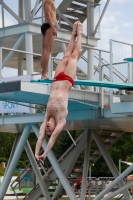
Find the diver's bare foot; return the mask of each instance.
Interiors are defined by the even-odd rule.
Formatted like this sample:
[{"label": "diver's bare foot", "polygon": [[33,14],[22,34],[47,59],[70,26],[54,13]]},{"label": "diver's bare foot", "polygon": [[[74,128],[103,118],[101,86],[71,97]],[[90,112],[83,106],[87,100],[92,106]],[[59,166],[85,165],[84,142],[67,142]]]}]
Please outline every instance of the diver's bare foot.
[{"label": "diver's bare foot", "polygon": [[46,79],[50,78],[47,74],[43,76],[41,76],[41,79]]},{"label": "diver's bare foot", "polygon": [[82,23],[78,21],[77,31],[77,35],[82,35],[83,28],[83,24]]},{"label": "diver's bare foot", "polygon": [[76,21],[73,25],[73,34],[76,35],[77,35],[77,33],[78,21]]}]

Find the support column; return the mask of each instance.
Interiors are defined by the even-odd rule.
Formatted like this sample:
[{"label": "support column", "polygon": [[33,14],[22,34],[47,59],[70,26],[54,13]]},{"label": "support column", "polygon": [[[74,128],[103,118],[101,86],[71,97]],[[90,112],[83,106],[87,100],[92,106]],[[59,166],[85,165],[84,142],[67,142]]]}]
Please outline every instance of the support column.
[{"label": "support column", "polygon": [[[23,74],[23,55],[25,54],[19,53],[18,54],[18,76],[24,75]],[[23,0],[19,0],[18,5],[18,14],[20,18],[24,20],[24,10],[23,7],[24,9],[24,4]],[[20,46],[20,50],[22,50],[21,44]]]},{"label": "support column", "polygon": [[18,53],[18,76],[24,75],[23,74],[23,57],[21,53]]},{"label": "support column", "polygon": [[25,16],[25,22],[30,22],[31,12],[31,0],[24,0],[24,4]]},{"label": "support column", "polygon": [[[101,139],[97,133],[96,132],[95,130],[92,135],[94,140],[95,140],[96,143],[98,147],[106,162],[110,170],[115,178],[117,178],[119,175],[119,173],[114,163],[107,150]],[[129,200],[130,199],[130,195],[128,191],[124,191],[123,193],[126,200]],[[123,187],[124,186],[124,182],[122,181],[121,181],[118,183],[119,187]],[[94,200],[99,200],[99,199],[98,195]]]},{"label": "support column", "polygon": [[[3,69],[6,64],[10,59],[14,53],[14,51],[10,51],[6,58],[5,59],[2,64],[2,67]],[[22,42],[24,38],[24,34],[20,36],[20,37],[15,44],[12,49],[17,49]]]},{"label": "support column", "polygon": [[[100,97],[99,105],[101,108],[101,115],[103,118],[103,114],[104,102],[104,89],[102,86],[100,89],[99,87]],[[99,51],[99,81],[103,81],[103,73],[102,58],[102,53],[103,52]]]},{"label": "support column", "polygon": [[[110,81],[113,82],[113,56],[112,45],[112,41],[110,38]],[[110,88],[110,106],[111,108],[111,104],[113,103],[113,90],[114,89]]]},{"label": "support column", "polygon": [[[132,73],[132,77],[131,78],[133,84],[133,62],[131,63]],[[131,57],[133,57],[133,46],[132,44],[131,51]]]},{"label": "support column", "polygon": [[[32,34],[30,33],[25,33],[25,42],[26,52],[28,52],[33,53],[33,49]],[[34,72],[33,67],[33,55],[27,54],[26,55],[26,64],[27,74],[29,75],[33,74],[33,70]]]},{"label": "support column", "polygon": [[[66,176],[67,177],[69,176],[78,158],[80,154],[83,150],[85,145],[86,139],[87,130],[85,131],[84,132],[81,137],[80,140],[74,149],[71,153],[72,156],[70,158],[70,154],[68,160],[68,165],[67,163],[66,168],[64,172],[64,173]],[[56,199],[59,195],[61,192],[63,188],[61,182],[59,182],[58,187],[57,186],[55,193],[54,191],[53,199]]]},{"label": "support column", "polygon": [[[26,55],[26,63],[27,75],[32,75],[34,71],[33,62],[33,55],[27,54]],[[32,34],[30,33],[25,33],[25,42],[26,52],[28,52],[33,53],[33,49]],[[30,108],[30,113],[35,113],[35,109],[34,108]],[[34,104],[30,104],[30,105],[34,107]],[[31,76],[31,80],[33,77],[34,76]]]},{"label": "support column", "polygon": [[87,135],[86,139],[87,138],[86,142],[85,153],[84,160],[83,175],[82,184],[81,191],[81,195],[80,199],[85,200],[86,190],[87,177],[88,173],[89,165],[90,152],[91,140],[91,130],[89,130],[85,133],[87,134],[86,137]]},{"label": "support column", "polygon": [[19,141],[22,134],[20,133],[16,133],[16,137],[12,148],[10,156],[8,160],[8,165],[7,163],[6,169],[4,174],[4,178],[5,177],[11,162],[16,149]]},{"label": "support column", "polygon": [[[106,194],[117,184],[129,174],[130,174],[133,169],[133,164],[129,167],[121,174],[112,182],[108,185],[109,186],[105,188],[96,198],[97,200],[100,199]],[[120,189],[116,190],[119,191],[119,190]],[[133,186],[133,181],[132,184]],[[126,186],[122,187],[123,188]],[[123,190],[124,192],[124,189]]]},{"label": "support column", "polygon": [[23,7],[24,9],[24,4],[23,0],[19,0],[18,5],[18,14],[21,19],[24,19],[24,10]]},{"label": "support column", "polygon": [[[65,54],[66,50],[66,46],[65,43],[61,43],[61,47],[64,54]],[[56,25],[59,30],[60,28],[58,24],[56,20]]]},{"label": "support column", "polygon": [[30,142],[26,141],[25,148],[26,152],[31,164],[33,169],[36,176],[42,192],[46,200],[50,200],[51,198],[48,192],[47,186],[46,185],[43,179],[43,176],[42,176],[37,164],[37,163],[34,156],[29,143]]},{"label": "support column", "polygon": [[9,167],[5,177],[4,178],[4,179],[0,188],[0,200],[4,200],[3,199],[5,195],[10,182],[12,177],[13,172],[14,172],[19,159],[21,155],[25,144],[30,132],[31,128],[30,124],[27,124],[25,127],[20,140],[18,144],[15,152]]},{"label": "support column", "polygon": [[[94,0],[88,0],[87,7],[87,35],[88,37],[93,35],[94,29]],[[88,61],[87,72],[88,78],[89,80],[93,80],[94,72],[94,53],[92,49],[88,49],[87,54]],[[92,86],[87,88],[90,90],[88,91],[94,91],[94,87]]]},{"label": "support column", "polygon": [[[1,3],[2,15],[2,28],[6,27],[5,26],[4,13],[3,3],[2,5]],[[3,0],[2,0],[2,4],[3,2]]]},{"label": "support column", "polygon": [[[61,169],[59,164],[52,151],[51,149],[47,156],[52,165],[52,166],[61,182],[66,192],[70,199],[75,200],[77,200],[76,196],[68,180]],[[32,128],[34,131],[38,139],[39,133],[39,127],[37,125],[33,124],[32,123]],[[46,145],[47,147],[47,143],[46,139],[45,139],[42,146],[45,151]]]},{"label": "support column", "polygon": [[2,47],[0,47],[0,83],[2,83]]}]

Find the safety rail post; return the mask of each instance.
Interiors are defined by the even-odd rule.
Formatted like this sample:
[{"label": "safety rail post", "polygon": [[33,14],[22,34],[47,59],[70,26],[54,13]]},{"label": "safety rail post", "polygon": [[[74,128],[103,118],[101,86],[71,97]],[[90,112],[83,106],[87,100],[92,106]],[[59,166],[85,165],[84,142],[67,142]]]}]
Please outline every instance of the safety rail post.
[{"label": "safety rail post", "polygon": [[0,47],[0,83],[2,83],[2,47]]},{"label": "safety rail post", "polygon": [[[133,62],[131,63],[132,69],[132,84],[133,82]],[[133,58],[133,45],[131,45],[131,55]]]},{"label": "safety rail post", "polygon": [[[99,50],[99,81],[103,81],[103,67],[101,61],[102,63],[102,52],[103,51]],[[104,89],[103,88],[99,88],[100,96],[100,103],[99,104],[101,105],[99,105],[101,108],[101,114],[103,117],[103,113],[104,101]]]},{"label": "safety rail post", "polygon": [[[112,83],[113,79],[113,59],[112,46],[112,41],[110,38],[110,80]],[[113,103],[113,90],[114,89],[110,88],[110,106],[111,108],[111,104]]]},{"label": "safety rail post", "polygon": [[128,61],[127,65],[128,63],[128,68],[127,71],[128,69],[127,75],[128,73],[128,81],[126,82],[130,83],[130,63]]}]

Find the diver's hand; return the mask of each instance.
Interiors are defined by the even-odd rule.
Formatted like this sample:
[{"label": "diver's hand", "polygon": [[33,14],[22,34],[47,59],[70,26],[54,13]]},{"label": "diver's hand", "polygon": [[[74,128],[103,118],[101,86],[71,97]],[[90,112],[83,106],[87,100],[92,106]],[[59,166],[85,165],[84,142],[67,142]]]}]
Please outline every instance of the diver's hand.
[{"label": "diver's hand", "polygon": [[40,155],[41,156],[37,155],[35,156],[38,162],[39,160],[43,165],[44,163],[45,158],[46,158],[44,154]]}]

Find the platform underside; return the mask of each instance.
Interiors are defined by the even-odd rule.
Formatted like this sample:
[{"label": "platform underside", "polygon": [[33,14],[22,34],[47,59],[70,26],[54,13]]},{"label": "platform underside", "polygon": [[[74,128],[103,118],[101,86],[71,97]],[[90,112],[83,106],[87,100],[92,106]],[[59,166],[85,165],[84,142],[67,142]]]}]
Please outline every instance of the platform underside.
[{"label": "platform underside", "polygon": [[[67,120],[66,127],[65,125],[64,130],[75,130],[92,129],[96,129],[108,131],[109,130],[116,132],[117,131],[129,132],[133,132],[133,117],[120,117],[116,118],[103,118],[97,119],[79,120]],[[7,120],[5,120],[6,122],[6,124],[2,125],[4,123],[0,123],[0,132],[5,132],[16,133],[23,132],[24,127],[26,123],[26,121],[25,120],[25,124],[10,124],[11,122]],[[30,114],[29,117],[25,118],[27,119],[27,123],[29,122],[34,123],[38,123],[36,122],[31,122],[33,120],[30,120]],[[44,113],[40,118],[39,123],[40,125],[44,118]],[[0,122],[2,122],[2,118],[0,116]],[[21,116],[20,119],[19,121],[21,121]],[[16,123],[15,119],[14,122]],[[23,121],[21,122],[24,123]],[[23,120],[23,116],[22,119]],[[32,130],[31,131],[32,133]],[[29,118],[29,120],[28,119]]]}]

